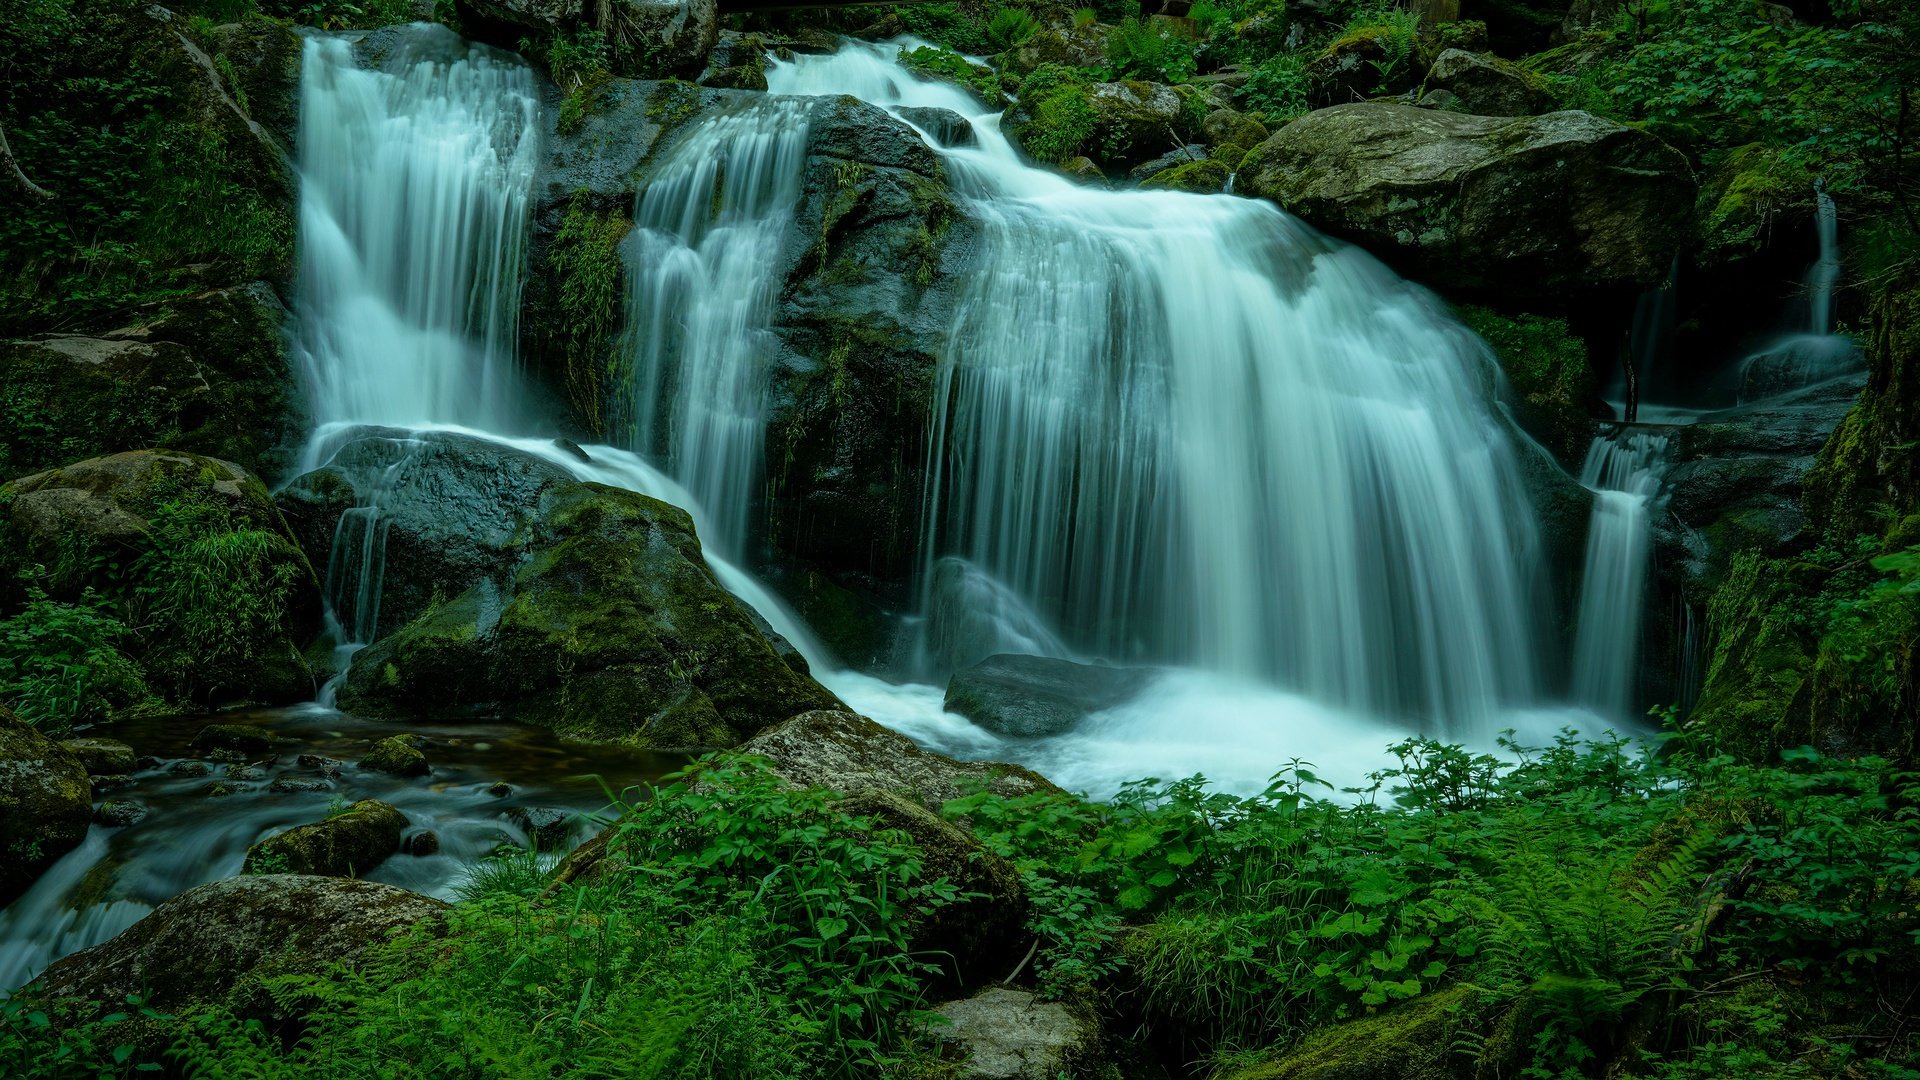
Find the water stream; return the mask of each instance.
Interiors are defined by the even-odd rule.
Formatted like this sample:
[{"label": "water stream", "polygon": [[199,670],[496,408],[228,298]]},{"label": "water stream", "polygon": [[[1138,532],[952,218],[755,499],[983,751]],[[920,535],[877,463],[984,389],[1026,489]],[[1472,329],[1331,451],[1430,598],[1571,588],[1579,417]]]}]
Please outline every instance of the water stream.
[{"label": "water stream", "polygon": [[1574,699],[1594,708],[1601,716],[1623,723],[1632,720],[1650,543],[1666,465],[1669,438],[1662,433],[1625,426],[1595,437],[1584,465],[1581,482],[1594,493],[1578,614],[1573,663]]}]

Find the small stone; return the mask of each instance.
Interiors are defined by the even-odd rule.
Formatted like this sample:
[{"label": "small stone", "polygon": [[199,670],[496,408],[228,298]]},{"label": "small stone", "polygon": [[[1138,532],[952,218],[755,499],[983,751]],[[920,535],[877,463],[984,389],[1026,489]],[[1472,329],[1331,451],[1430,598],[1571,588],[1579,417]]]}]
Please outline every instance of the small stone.
[{"label": "small stone", "polygon": [[436,854],[440,851],[440,842],[436,832],[429,830],[424,830],[403,838],[402,849],[410,855],[417,857],[424,857]]},{"label": "small stone", "polygon": [[207,760],[217,763],[232,765],[243,765],[249,761],[248,755],[237,750],[215,748],[206,754]]},{"label": "small stone", "polygon": [[129,775],[122,774],[120,775],[107,775],[95,776],[90,779],[95,793],[127,787],[134,783],[134,778]]},{"label": "small stone", "polygon": [[406,815],[390,805],[372,799],[351,805],[345,812],[271,836],[255,844],[246,855],[245,872],[250,874],[281,873],[354,876],[371,870],[400,848],[401,837],[408,826]]},{"label": "small stone", "polygon": [[329,777],[337,777],[347,764],[345,761],[317,754],[300,754],[296,760],[298,765],[304,768],[314,769]]},{"label": "small stone", "polygon": [[265,779],[267,775],[266,770],[258,766],[243,764],[228,764],[223,771],[223,775],[232,780],[239,781],[256,781]]},{"label": "small stone", "polygon": [[576,815],[570,811],[548,807],[515,807],[505,813],[507,820],[525,832],[538,850],[555,850],[565,848],[571,838],[573,822]]},{"label": "small stone", "polygon": [[209,775],[213,769],[207,762],[187,759],[180,759],[167,764],[165,768],[168,773],[178,776],[189,777],[196,777]]},{"label": "small stone", "polygon": [[144,819],[149,813],[149,808],[138,802],[127,800],[109,800],[99,805],[94,811],[93,820],[100,825],[110,827],[124,827],[133,825]]},{"label": "small stone", "polygon": [[101,738],[76,738],[63,741],[61,745],[80,760],[90,775],[113,775],[130,773],[136,765],[136,755],[130,746],[116,740]]},{"label": "small stone", "polygon": [[499,781],[491,785],[486,789],[488,794],[496,798],[504,798],[509,796],[513,793],[514,789],[511,785],[503,781]]},{"label": "small stone", "polygon": [[310,793],[331,791],[333,785],[327,780],[315,777],[282,776],[275,779],[269,786],[269,791],[277,793]]},{"label": "small stone", "polygon": [[418,746],[426,741],[418,735],[407,734],[393,736],[379,741],[358,763],[361,768],[401,776],[424,776],[431,772],[430,765]]},{"label": "small stone", "polygon": [[230,796],[243,790],[241,785],[229,781],[221,780],[209,784],[202,789],[202,795],[211,798],[222,798]]},{"label": "small stone", "polygon": [[192,746],[200,750],[220,749],[250,754],[264,753],[270,748],[273,736],[270,732],[259,726],[231,724],[214,724],[202,728],[193,739]]}]

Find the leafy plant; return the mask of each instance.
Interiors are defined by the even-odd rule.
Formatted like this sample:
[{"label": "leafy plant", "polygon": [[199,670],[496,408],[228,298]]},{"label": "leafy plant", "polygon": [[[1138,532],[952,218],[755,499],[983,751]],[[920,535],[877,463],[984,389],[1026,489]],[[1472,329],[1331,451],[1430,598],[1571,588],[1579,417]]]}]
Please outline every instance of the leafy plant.
[{"label": "leafy plant", "polygon": [[985,32],[988,42],[998,51],[1006,51],[1023,45],[1040,31],[1041,25],[1028,9],[1021,7],[1001,7],[995,11],[986,24]]}]

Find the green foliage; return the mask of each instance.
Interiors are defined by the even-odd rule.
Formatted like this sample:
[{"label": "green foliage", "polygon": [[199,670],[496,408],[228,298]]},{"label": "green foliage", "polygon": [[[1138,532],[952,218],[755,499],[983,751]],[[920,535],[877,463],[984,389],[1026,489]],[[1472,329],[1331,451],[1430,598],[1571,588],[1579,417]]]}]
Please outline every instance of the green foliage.
[{"label": "green foliage", "polygon": [[121,713],[153,701],[141,667],[121,649],[132,635],[112,604],[88,588],[75,603],[54,602],[35,582],[36,575],[23,578],[24,605],[0,621],[0,699],[23,720],[49,734],[62,734],[77,725],[104,722]]},{"label": "green foliage", "polygon": [[76,1024],[20,994],[0,1002],[0,1075],[11,1077],[35,1077],[44,1080],[117,1080],[160,1072],[160,1064],[140,1058],[133,1043],[125,1040],[124,1021],[162,1021],[171,1019],[144,1005],[140,996],[129,996],[120,1006],[90,1023]]},{"label": "green foliage", "polygon": [[1367,62],[1377,75],[1376,92],[1385,92],[1391,82],[1409,63],[1418,40],[1419,20],[1413,11],[1390,2],[1369,5],[1355,12],[1349,19],[1340,35],[1327,45],[1325,53],[1335,55],[1362,42],[1370,42],[1379,55],[1367,57]]},{"label": "green foliage", "polygon": [[986,38],[996,51],[1005,51],[1016,48],[1024,44],[1040,31],[1041,25],[1028,9],[1021,7],[1003,7],[996,10],[987,22],[985,29]]},{"label": "green foliage", "polygon": [[989,51],[991,44],[985,35],[983,23],[954,2],[901,5],[895,9],[905,30],[909,34],[962,53],[977,54]]},{"label": "green foliage", "polygon": [[954,50],[932,47],[921,47],[901,53],[900,60],[903,66],[925,77],[954,83],[969,90],[986,102],[996,103],[1003,100],[999,85],[999,78],[994,70],[971,62]]},{"label": "green foliage", "polygon": [[1253,68],[1242,91],[1243,100],[1250,110],[1262,114],[1271,126],[1283,124],[1311,110],[1311,85],[1307,75],[1307,59],[1299,53],[1289,52],[1275,55],[1263,61]]},{"label": "green foliage", "polygon": [[1062,163],[1084,152],[1094,134],[1096,115],[1088,97],[1088,77],[1078,69],[1046,63],[1023,79],[1020,87],[1021,103],[1028,119],[1019,130],[1022,145],[1038,159],[1051,163]]},{"label": "green foliage", "polygon": [[1183,83],[1195,74],[1195,44],[1191,39],[1159,26],[1144,24],[1136,17],[1129,17],[1112,30],[1107,43],[1108,59],[1111,70],[1118,76],[1170,83]]},{"label": "green foliage", "polygon": [[328,30],[369,29],[411,21],[414,17],[414,5],[408,0],[300,0],[223,0],[226,11],[220,18],[231,21],[240,17],[243,9],[251,9],[257,1],[262,14]]},{"label": "green foliage", "polygon": [[564,384],[575,413],[595,434],[605,431],[603,405],[623,374],[611,345],[622,323],[624,267],[618,245],[632,227],[629,218],[618,210],[595,210],[584,193],[576,193],[548,250],[548,260],[558,287],[558,318],[544,330],[555,337],[564,372]]},{"label": "green foliage", "polygon": [[1596,393],[1585,341],[1571,331],[1565,319],[1524,314],[1510,318],[1485,308],[1465,304],[1456,310],[1462,321],[1490,346],[1513,392],[1518,420],[1537,438],[1564,461],[1576,462],[1585,454],[1594,425],[1585,403]]}]

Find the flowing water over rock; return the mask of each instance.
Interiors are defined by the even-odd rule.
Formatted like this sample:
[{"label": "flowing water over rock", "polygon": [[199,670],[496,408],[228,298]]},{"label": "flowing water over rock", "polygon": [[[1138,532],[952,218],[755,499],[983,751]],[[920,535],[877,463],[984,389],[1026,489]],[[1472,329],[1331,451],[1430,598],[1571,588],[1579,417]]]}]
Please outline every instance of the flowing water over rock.
[{"label": "flowing water over rock", "polygon": [[1803,283],[1804,325],[1739,364],[1738,401],[1744,404],[1788,393],[1857,372],[1861,365],[1860,354],[1852,339],[1833,333],[1833,294],[1840,272],[1838,213],[1835,201],[1821,185],[1816,185],[1816,225],[1819,252]]},{"label": "flowing water over rock", "polygon": [[1594,492],[1573,659],[1573,686],[1575,699],[1594,708],[1602,716],[1621,723],[1631,719],[1651,534],[1665,472],[1668,438],[1661,433],[1624,427],[1594,438],[1580,481]]}]

